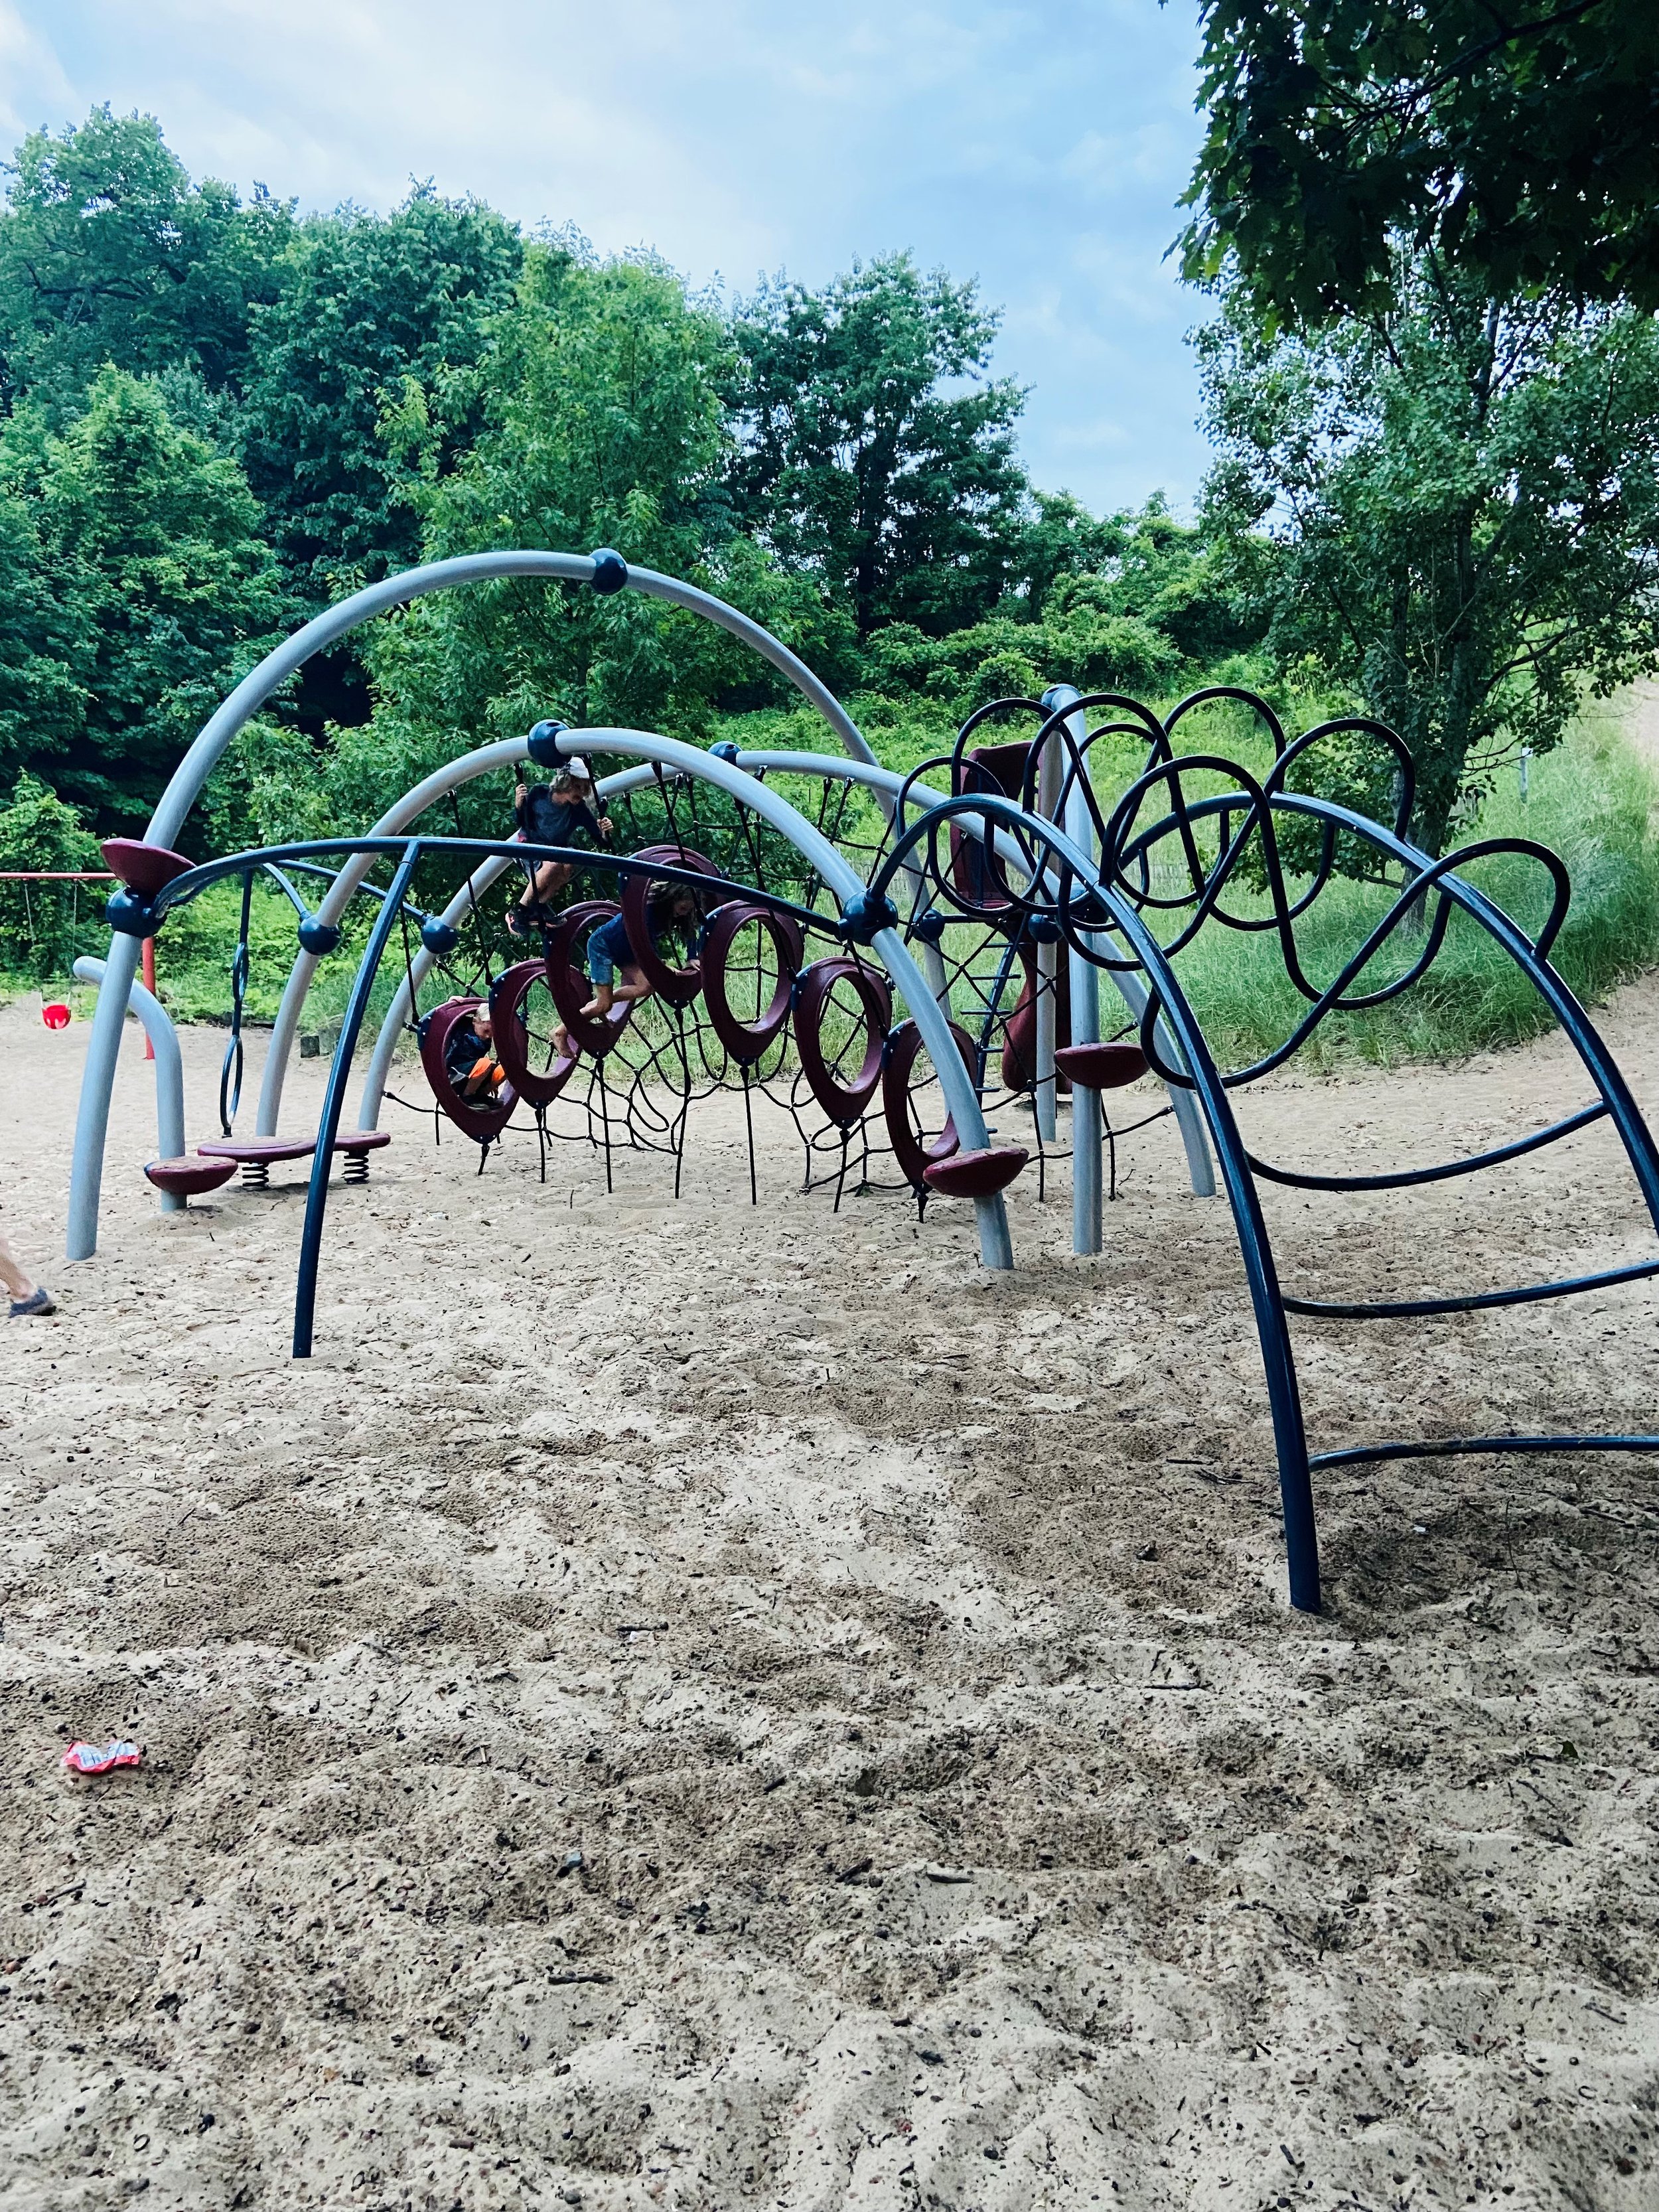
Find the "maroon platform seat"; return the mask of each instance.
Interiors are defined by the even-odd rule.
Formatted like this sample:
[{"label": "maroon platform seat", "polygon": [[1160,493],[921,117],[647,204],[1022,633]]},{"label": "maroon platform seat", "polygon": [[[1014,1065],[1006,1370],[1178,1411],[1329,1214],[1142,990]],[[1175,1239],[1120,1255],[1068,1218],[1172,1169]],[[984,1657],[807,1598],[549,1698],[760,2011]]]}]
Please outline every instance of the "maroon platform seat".
[{"label": "maroon platform seat", "polygon": [[154,1186],[164,1192],[187,1199],[222,1187],[236,1171],[236,1164],[231,1160],[205,1158],[198,1154],[149,1162],[143,1171]]},{"label": "maroon platform seat", "polygon": [[1100,1091],[1128,1085],[1147,1072],[1147,1060],[1139,1045],[1123,1039],[1116,1042],[1078,1043],[1056,1048],[1055,1066],[1073,1083],[1089,1090]]},{"label": "maroon platform seat", "polygon": [[977,1198],[995,1194],[1010,1185],[1029,1162],[1030,1152],[1021,1146],[1003,1146],[958,1152],[947,1159],[933,1162],[925,1169],[925,1179],[930,1189],[945,1196]]},{"label": "maroon platform seat", "polygon": [[241,1188],[246,1190],[262,1190],[268,1188],[270,1166],[273,1162],[310,1158],[315,1151],[315,1138],[286,1139],[274,1137],[241,1140],[230,1139],[211,1140],[197,1147],[204,1156],[228,1160],[242,1167]]},{"label": "maroon platform seat", "polygon": [[391,1143],[391,1133],[377,1129],[359,1129],[337,1133],[331,1146],[332,1154],[345,1156],[344,1182],[354,1184],[366,1182],[368,1178],[368,1152],[386,1146]]},{"label": "maroon platform seat", "polygon": [[100,848],[108,866],[116,878],[145,899],[151,898],[194,865],[187,857],[165,848],[125,838],[111,838]]}]

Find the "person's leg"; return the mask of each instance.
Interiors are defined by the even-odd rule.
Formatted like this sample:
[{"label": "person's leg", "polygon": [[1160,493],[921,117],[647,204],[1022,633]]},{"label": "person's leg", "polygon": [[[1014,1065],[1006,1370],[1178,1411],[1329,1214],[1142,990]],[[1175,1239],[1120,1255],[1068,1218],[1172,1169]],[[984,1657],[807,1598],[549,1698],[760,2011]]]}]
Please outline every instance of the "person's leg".
[{"label": "person's leg", "polygon": [[588,973],[594,988],[593,995],[581,1008],[583,1018],[604,1018],[610,1012],[613,1001],[613,984],[616,969],[605,951],[590,938],[587,952]]},{"label": "person's leg", "polygon": [[615,1000],[625,1002],[635,1002],[651,996],[653,988],[640,969],[626,965],[622,971],[623,979],[614,992]]},{"label": "person's leg", "polygon": [[0,1281],[10,1293],[10,1316],[51,1314],[56,1309],[50,1293],[33,1281],[18,1264],[3,1235],[0,1235]]},{"label": "person's leg", "polygon": [[0,1279],[14,1300],[27,1299],[38,1286],[18,1264],[3,1235],[0,1235]]},{"label": "person's leg", "polygon": [[529,909],[546,901],[569,884],[575,872],[572,864],[544,860],[533,865],[530,878],[518,902],[521,908]]}]

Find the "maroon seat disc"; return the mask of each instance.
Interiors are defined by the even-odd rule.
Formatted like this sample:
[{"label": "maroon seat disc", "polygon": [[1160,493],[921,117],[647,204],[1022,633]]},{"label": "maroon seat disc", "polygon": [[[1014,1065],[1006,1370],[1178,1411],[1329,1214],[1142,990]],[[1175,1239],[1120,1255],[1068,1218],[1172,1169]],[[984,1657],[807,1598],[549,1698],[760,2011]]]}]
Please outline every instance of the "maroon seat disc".
[{"label": "maroon seat disc", "polygon": [[994,1194],[1006,1188],[1025,1167],[1030,1156],[1024,1147],[1011,1146],[960,1152],[927,1168],[925,1179],[929,1188],[943,1195],[976,1198]]},{"label": "maroon seat disc", "polygon": [[147,1164],[143,1172],[153,1185],[162,1191],[186,1198],[220,1188],[238,1172],[234,1160],[187,1155]]}]

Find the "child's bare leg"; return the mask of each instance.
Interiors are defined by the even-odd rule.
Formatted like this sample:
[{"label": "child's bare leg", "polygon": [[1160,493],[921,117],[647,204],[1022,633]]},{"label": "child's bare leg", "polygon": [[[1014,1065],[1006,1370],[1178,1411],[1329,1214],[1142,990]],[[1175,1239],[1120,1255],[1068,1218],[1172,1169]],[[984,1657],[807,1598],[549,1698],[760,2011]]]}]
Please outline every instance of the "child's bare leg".
[{"label": "child's bare leg", "polygon": [[623,971],[626,979],[616,988],[614,996],[618,1001],[635,1002],[652,995],[653,987],[640,970],[629,969]]},{"label": "child's bare leg", "polygon": [[581,1009],[582,1017],[605,1018],[611,1010],[614,998],[617,994],[610,983],[596,985],[593,996]]},{"label": "child's bare leg", "polygon": [[567,885],[574,872],[568,864],[544,861],[535,866],[532,878],[520,898],[519,904],[526,908],[545,901]]},{"label": "child's bare leg", "polygon": [[25,1301],[33,1295],[37,1286],[35,1283],[18,1264],[3,1236],[0,1236],[0,1284],[3,1284],[14,1301]]}]

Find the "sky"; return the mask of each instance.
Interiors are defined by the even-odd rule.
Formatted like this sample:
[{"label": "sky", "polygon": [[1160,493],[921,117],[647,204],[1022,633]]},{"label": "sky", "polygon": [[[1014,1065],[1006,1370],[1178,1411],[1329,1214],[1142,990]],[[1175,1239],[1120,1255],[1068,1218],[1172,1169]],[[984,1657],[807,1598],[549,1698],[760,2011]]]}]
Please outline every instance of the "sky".
[{"label": "sky", "polygon": [[809,285],[895,246],[979,283],[1004,316],[994,366],[1030,388],[1021,445],[1034,481],[1108,509],[1164,489],[1179,512],[1189,510],[1205,464],[1194,367],[1183,337],[1203,311],[1165,258],[1200,135],[1195,111],[1196,0],[0,0],[0,143],[9,149],[28,128],[61,129],[100,102],[155,115],[190,170],[326,209],[348,200],[384,210],[426,177],[448,195],[475,194],[527,226],[573,222],[605,252],[652,246],[694,283],[741,294],[780,269]]}]

